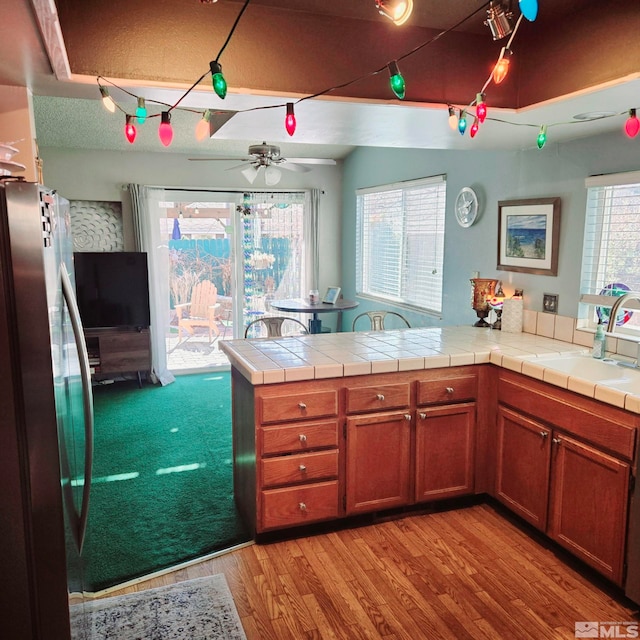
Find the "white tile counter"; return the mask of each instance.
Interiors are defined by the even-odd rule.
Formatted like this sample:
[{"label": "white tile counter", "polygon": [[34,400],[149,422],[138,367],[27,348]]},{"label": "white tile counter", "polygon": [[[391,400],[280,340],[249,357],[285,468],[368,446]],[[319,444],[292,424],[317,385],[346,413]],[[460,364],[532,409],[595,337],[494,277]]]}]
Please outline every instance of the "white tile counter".
[{"label": "white tile counter", "polygon": [[424,369],[476,364],[491,363],[636,413],[640,413],[640,370],[625,369],[625,375],[632,380],[623,390],[616,388],[611,381],[598,379],[588,370],[578,373],[559,370],[544,360],[553,355],[589,354],[589,350],[583,346],[529,333],[510,333],[465,326],[459,327],[403,329],[390,331],[320,334],[267,339],[221,341],[218,346],[227,355],[233,367],[254,385]]}]

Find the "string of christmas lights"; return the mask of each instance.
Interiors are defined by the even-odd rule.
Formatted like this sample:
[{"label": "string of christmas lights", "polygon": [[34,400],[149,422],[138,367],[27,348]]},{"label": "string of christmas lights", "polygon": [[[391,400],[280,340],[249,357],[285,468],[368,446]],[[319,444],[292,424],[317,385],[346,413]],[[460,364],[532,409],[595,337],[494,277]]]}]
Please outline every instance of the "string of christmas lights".
[{"label": "string of christmas lights", "polygon": [[[171,123],[171,111],[178,110],[199,114],[200,118],[195,128],[195,137],[199,142],[209,137],[211,116],[216,113],[215,109],[198,110],[180,107],[180,103],[210,74],[215,94],[221,99],[225,99],[228,88],[219,59],[230,41],[251,0],[246,0],[216,58],[210,62],[209,69],[186,90],[176,103],[170,104],[143,98],[132,93],[101,76],[96,77],[103,104],[113,114],[117,109],[125,115],[124,135],[132,145],[135,141],[137,133],[135,122],[142,126],[148,119],[161,118],[158,133],[161,143],[167,148],[174,138]],[[547,131],[552,127],[568,124],[580,124],[609,117],[617,117],[628,114],[624,129],[628,137],[633,138],[640,132],[640,121],[637,117],[635,107],[624,112],[565,122],[541,124],[517,123],[489,116],[485,93],[491,83],[500,84],[508,75],[510,59],[513,54],[512,43],[524,18],[531,22],[535,21],[538,11],[538,0],[519,0],[520,15],[511,33],[506,46],[502,47],[491,73],[473,101],[465,107],[448,104],[448,125],[453,130],[464,136],[468,128],[471,139],[475,137],[484,123],[488,121],[515,126],[531,127],[537,130],[536,144],[539,149],[543,148],[547,140]],[[300,102],[317,98],[387,71],[391,90],[400,101],[406,97],[406,82],[400,71],[398,62],[415,54],[457,28],[489,6],[489,13],[496,11],[495,0],[489,0],[481,6],[452,26],[375,70],[353,79],[311,95],[304,96],[293,102],[249,108],[233,113],[245,113],[258,110],[284,108],[286,112],[284,125],[288,135],[293,136],[297,126],[294,106]],[[137,100],[136,114],[130,114],[112,99],[105,83]],[[511,27],[503,13],[504,24],[490,25],[492,31]],[[147,102],[161,107],[160,113],[148,114]],[[468,117],[475,106],[472,125],[468,127]]]}]

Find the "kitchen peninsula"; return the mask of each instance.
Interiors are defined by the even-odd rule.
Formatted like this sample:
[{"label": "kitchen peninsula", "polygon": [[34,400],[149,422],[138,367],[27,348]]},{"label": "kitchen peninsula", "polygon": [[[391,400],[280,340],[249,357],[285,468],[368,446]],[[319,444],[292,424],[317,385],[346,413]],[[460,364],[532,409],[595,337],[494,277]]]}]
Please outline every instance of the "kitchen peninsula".
[{"label": "kitchen peninsula", "polygon": [[[640,425],[640,372],[590,359],[587,347],[531,334],[512,334],[470,327],[448,327],[314,335],[273,339],[226,341],[220,345],[232,363],[235,495],[238,507],[256,534],[468,495],[488,494],[618,585],[636,602],[640,599],[639,506],[632,493],[637,470],[637,432]],[[613,380],[606,367],[613,367],[618,376]]]}]

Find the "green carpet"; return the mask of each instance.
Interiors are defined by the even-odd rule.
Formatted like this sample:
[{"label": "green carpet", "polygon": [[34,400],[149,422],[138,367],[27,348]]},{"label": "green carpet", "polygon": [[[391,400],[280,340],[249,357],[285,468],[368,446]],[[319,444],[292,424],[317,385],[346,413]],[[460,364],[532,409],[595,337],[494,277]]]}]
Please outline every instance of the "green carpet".
[{"label": "green carpet", "polygon": [[97,591],[250,539],[235,509],[233,493],[230,374],[222,372],[177,377],[176,382],[165,387],[146,384],[140,390],[134,381],[94,387],[95,447],[91,510],[85,546],[86,567],[85,580],[88,591]]}]

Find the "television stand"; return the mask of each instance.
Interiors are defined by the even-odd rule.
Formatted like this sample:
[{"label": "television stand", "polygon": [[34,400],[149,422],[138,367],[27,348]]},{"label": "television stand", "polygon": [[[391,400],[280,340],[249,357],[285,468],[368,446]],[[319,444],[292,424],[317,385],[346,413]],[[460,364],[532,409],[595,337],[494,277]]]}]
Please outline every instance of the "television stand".
[{"label": "television stand", "polygon": [[151,368],[151,359],[150,336],[149,328],[106,328],[102,329],[85,329],[84,331],[92,374],[93,378],[97,381],[116,375],[122,375],[128,373],[137,373],[138,385],[142,387],[142,372],[147,378]]}]

